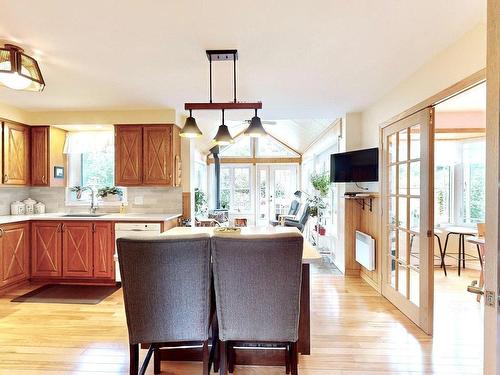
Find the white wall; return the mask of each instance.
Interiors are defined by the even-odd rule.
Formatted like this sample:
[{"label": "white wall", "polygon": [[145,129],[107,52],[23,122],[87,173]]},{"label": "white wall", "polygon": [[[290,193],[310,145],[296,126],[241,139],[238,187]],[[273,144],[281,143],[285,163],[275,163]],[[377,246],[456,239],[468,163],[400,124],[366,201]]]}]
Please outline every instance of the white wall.
[{"label": "white wall", "polygon": [[378,147],[379,137],[379,125],[394,116],[406,110],[463,79],[486,67],[486,24],[479,24],[450,46],[439,53],[408,78],[390,91],[374,104],[362,112],[361,143],[362,148]]}]

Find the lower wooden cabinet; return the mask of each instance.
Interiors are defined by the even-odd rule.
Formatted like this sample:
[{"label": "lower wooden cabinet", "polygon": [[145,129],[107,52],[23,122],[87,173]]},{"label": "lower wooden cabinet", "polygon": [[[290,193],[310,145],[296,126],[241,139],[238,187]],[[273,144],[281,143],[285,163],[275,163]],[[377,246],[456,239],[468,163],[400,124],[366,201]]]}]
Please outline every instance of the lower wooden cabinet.
[{"label": "lower wooden cabinet", "polygon": [[0,225],[0,288],[29,279],[30,275],[29,268],[29,224],[25,223],[15,223],[17,224]]},{"label": "lower wooden cabinet", "polygon": [[97,222],[93,224],[93,255],[94,277],[97,278],[105,278],[107,279],[114,278],[115,274],[114,251],[114,228],[113,223],[107,222]]},{"label": "lower wooden cabinet", "polygon": [[93,276],[93,246],[92,231],[93,223],[89,222],[68,222],[62,224],[62,274],[63,278],[87,278]]},{"label": "lower wooden cabinet", "polygon": [[114,279],[114,231],[112,222],[70,221],[40,221],[32,223],[32,277],[41,279],[84,280],[92,281],[96,279],[109,281]]},{"label": "lower wooden cabinet", "polygon": [[32,263],[32,277],[62,277],[62,233],[61,231],[62,223],[55,221],[41,221],[32,223]]}]

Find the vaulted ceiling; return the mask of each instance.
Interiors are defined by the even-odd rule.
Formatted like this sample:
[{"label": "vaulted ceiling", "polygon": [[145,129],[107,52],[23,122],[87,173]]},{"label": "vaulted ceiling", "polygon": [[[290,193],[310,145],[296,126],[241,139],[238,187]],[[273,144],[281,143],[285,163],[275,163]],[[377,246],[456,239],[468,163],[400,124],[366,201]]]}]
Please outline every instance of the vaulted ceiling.
[{"label": "vaulted ceiling", "polygon": [[[301,130],[295,132],[293,123],[275,125],[276,135],[296,137],[295,146],[300,149],[304,134],[300,132],[309,125],[320,128],[343,113],[363,110],[440,51],[485,19],[485,0],[429,0],[411,1],[389,0],[318,0],[313,2],[256,0],[246,2],[230,0],[105,0],[90,0],[79,2],[63,0],[0,0],[0,39],[17,42],[38,58],[47,86],[43,93],[21,92],[0,88],[0,102],[28,110],[70,110],[172,108],[182,111],[184,101],[206,101],[208,97],[208,64],[204,50],[218,48],[237,48],[239,52],[238,71],[238,99],[243,100],[263,100],[264,106],[261,117],[265,120],[304,119],[327,119],[316,122],[307,120],[307,125],[294,121]],[[222,101],[232,99],[231,64],[214,63],[214,99]],[[251,117],[251,112],[227,113],[228,119],[237,121]],[[208,123],[217,122],[218,115],[199,113],[198,118],[206,118]]]}]

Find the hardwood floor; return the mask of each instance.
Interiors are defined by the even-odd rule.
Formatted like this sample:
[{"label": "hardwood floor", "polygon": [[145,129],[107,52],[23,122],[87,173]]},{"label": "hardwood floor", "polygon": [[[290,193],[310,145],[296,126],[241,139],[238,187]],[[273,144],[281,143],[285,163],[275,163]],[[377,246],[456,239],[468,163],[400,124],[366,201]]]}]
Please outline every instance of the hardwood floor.
[{"label": "hardwood floor", "polygon": [[[477,271],[468,271],[459,279],[451,268],[447,280],[436,270],[436,330],[434,338],[428,337],[360,278],[346,278],[322,272],[312,272],[312,355],[300,357],[299,373],[303,375],[394,374],[480,374],[482,370],[482,309],[473,296],[465,292],[463,286],[468,284],[472,278],[477,278]],[[11,299],[32,289],[33,285],[0,297],[0,374],[80,374],[128,374],[128,343],[121,289],[98,305],[68,305],[58,304],[10,303]],[[170,363],[162,362],[162,372],[169,375],[191,375],[201,373],[201,365],[196,363]],[[266,375],[285,374],[284,367],[237,367],[234,374],[249,375]],[[147,373],[153,374],[152,362]],[[146,354],[142,350],[141,359]]]}]

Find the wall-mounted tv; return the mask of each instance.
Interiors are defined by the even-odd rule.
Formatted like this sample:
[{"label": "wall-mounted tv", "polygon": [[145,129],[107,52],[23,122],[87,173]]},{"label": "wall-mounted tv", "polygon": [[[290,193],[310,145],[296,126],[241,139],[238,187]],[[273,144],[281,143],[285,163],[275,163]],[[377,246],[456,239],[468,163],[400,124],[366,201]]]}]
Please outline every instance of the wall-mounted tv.
[{"label": "wall-mounted tv", "polygon": [[366,149],[342,153],[333,154],[331,155],[330,178],[331,182],[374,182],[378,181],[378,156],[379,152],[378,148],[369,148],[371,149]]}]

